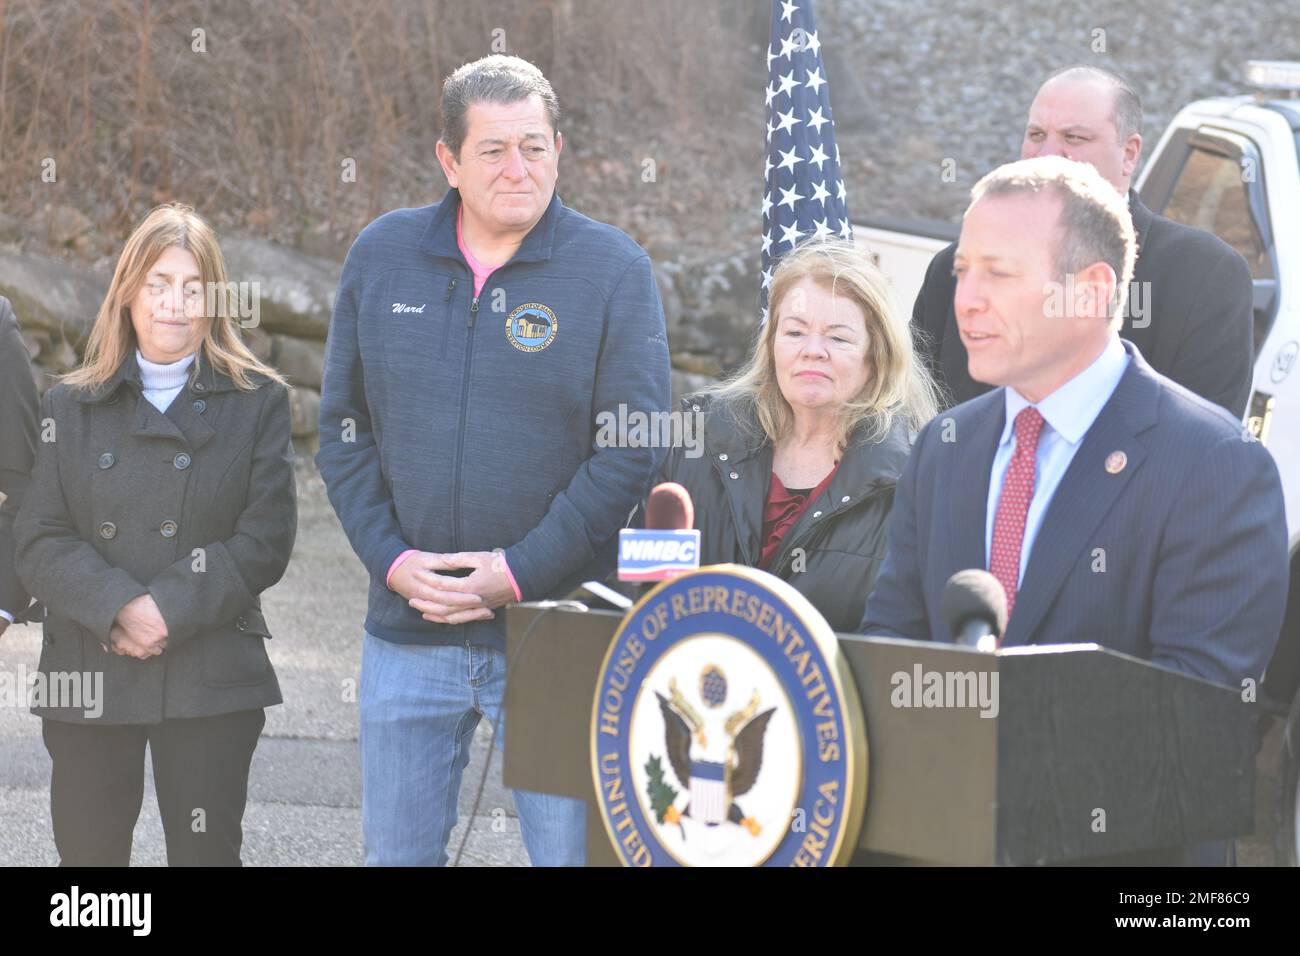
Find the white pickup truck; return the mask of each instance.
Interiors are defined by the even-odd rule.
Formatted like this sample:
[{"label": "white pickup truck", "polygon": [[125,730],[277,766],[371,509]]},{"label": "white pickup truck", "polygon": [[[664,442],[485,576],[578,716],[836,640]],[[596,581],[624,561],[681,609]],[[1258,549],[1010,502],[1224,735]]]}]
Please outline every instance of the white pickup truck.
[{"label": "white pickup truck", "polygon": [[[1275,857],[1278,864],[1300,865],[1300,565],[1300,372],[1296,369],[1300,345],[1300,62],[1251,61],[1245,75],[1256,93],[1194,101],[1176,115],[1151,151],[1134,185],[1145,204],[1157,214],[1211,231],[1239,251],[1250,265],[1254,279],[1254,378],[1245,423],[1275,456],[1284,488],[1290,550],[1290,586],[1288,608],[1278,647],[1266,674],[1260,698],[1261,706],[1280,721],[1266,736],[1259,778],[1279,777],[1279,786],[1268,802],[1274,806]],[[898,306],[909,315],[931,257],[957,237],[958,227],[945,222],[868,219],[855,226],[856,240],[868,248],[893,284]]]}]

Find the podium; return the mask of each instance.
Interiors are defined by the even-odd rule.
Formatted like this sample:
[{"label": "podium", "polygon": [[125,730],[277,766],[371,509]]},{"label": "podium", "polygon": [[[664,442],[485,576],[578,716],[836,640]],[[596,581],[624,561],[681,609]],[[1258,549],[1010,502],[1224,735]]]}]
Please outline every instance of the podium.
[{"label": "podium", "polygon": [[[1242,702],[1240,691],[1187,676],[1094,644],[1015,647],[990,654],[955,645],[840,634],[840,645],[852,671],[864,711],[869,748],[866,812],[857,847],[874,858],[916,864],[963,865],[1031,865],[1073,863],[1248,834],[1254,829],[1255,705]],[[506,688],[505,785],[582,799],[588,803],[588,866],[618,865],[595,802],[590,749],[592,708],[601,662],[624,616],[617,612],[520,605],[508,609],[508,660],[515,662]],[[928,707],[923,687],[933,687],[935,674],[960,696],[966,688],[966,705],[954,707],[951,695]],[[996,687],[995,705],[979,706],[980,674],[985,688]],[[531,634],[520,652],[521,635],[535,623]]]}]

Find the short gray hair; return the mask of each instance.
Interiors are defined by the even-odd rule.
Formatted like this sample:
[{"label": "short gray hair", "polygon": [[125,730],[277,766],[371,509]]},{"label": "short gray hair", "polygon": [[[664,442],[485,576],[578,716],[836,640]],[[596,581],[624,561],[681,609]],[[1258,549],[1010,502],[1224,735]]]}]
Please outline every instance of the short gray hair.
[{"label": "short gray hair", "polygon": [[1119,74],[1100,67],[1079,65],[1062,68],[1054,72],[1040,85],[1040,89],[1052,80],[1065,76],[1072,78],[1088,78],[1102,82],[1111,89],[1113,96],[1111,119],[1120,142],[1125,142],[1132,134],[1140,134],[1143,120],[1143,110],[1140,98],[1128,80]]},{"label": "short gray hair", "polygon": [[1113,322],[1121,321],[1136,260],[1136,238],[1127,201],[1093,166],[1055,155],[1017,161],[999,167],[979,180],[972,189],[972,206],[982,198],[1049,191],[1063,202],[1058,225],[1060,231],[1054,255],[1054,267],[1062,281],[1099,261],[1106,262],[1115,272],[1117,283],[1110,316]]},{"label": "short gray hair", "polygon": [[501,104],[515,103],[535,95],[540,97],[546,109],[553,133],[559,130],[560,112],[558,100],[548,80],[535,65],[519,57],[494,54],[461,66],[444,81],[441,104],[442,122],[441,138],[458,162],[462,144],[467,133],[467,113],[471,104],[487,102]]}]

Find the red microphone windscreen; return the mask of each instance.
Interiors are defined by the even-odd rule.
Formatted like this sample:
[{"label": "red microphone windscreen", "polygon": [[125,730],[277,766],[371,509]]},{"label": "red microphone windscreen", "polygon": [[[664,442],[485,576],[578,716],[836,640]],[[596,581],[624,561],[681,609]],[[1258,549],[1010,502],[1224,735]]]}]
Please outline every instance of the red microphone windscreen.
[{"label": "red microphone windscreen", "polygon": [[667,482],[654,486],[648,498],[646,508],[646,528],[653,530],[684,530],[692,528],[694,523],[693,503],[689,492],[680,484],[673,482]]}]

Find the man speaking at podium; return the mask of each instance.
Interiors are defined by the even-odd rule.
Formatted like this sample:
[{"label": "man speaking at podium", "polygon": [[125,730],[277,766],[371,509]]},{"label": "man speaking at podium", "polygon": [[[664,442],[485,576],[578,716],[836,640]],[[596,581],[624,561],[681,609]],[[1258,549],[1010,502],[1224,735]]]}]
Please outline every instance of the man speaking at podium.
[{"label": "man speaking at podium", "polygon": [[1260,677],[1280,632],[1287,590],[1286,520],[1279,476],[1271,455],[1227,412],[1153,371],[1135,347],[1117,336],[1135,257],[1134,229],[1123,199],[1092,167],[1053,156],[1008,163],[975,185],[955,255],[955,314],[973,379],[1002,387],[944,412],[921,431],[898,484],[886,558],[864,613],[863,633],[923,640],[951,640],[939,610],[942,591],[952,573],[984,567],[1004,586],[1009,617],[1001,646],[1093,642],[1233,688]]}]

